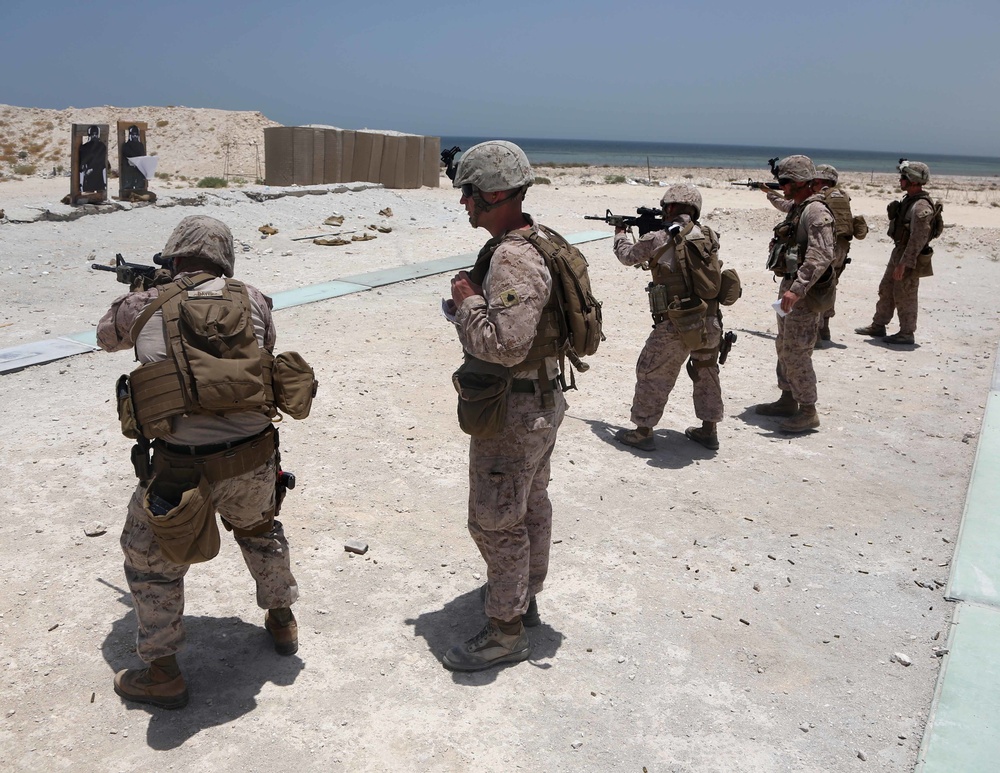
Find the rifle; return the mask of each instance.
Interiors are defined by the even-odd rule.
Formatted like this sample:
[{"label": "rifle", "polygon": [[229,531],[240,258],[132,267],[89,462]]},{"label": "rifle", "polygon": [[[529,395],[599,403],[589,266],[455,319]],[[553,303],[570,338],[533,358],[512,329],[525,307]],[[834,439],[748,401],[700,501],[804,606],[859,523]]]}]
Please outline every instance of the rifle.
[{"label": "rifle", "polygon": [[165,270],[172,275],[173,265],[173,258],[163,259],[160,253],[154,255],[153,260],[156,265],[152,266],[136,263],[132,263],[125,261],[121,253],[117,253],[115,265],[111,266],[97,263],[91,263],[92,270],[115,272],[117,281],[139,289],[147,289],[156,283],[156,272]]},{"label": "rifle", "polygon": [[747,187],[751,189],[758,190],[766,187],[767,188],[773,190],[780,190],[780,185],[776,182],[769,182],[755,181],[748,178],[747,182],[733,181],[730,185]]},{"label": "rifle", "polygon": [[734,331],[727,331],[724,335],[721,342],[718,360],[719,366],[724,365],[734,344],[736,343],[738,336]]},{"label": "rifle", "polygon": [[460,147],[456,145],[451,148],[441,152],[441,162],[446,168],[446,174],[453,182],[457,171],[457,166],[454,162],[455,156],[462,151]]},{"label": "rifle", "polygon": [[637,227],[640,236],[650,232],[664,229],[666,225],[662,210],[658,208],[638,207],[636,211],[638,216],[614,215],[609,208],[604,216],[584,216],[584,219],[602,221],[617,228],[626,228]]}]

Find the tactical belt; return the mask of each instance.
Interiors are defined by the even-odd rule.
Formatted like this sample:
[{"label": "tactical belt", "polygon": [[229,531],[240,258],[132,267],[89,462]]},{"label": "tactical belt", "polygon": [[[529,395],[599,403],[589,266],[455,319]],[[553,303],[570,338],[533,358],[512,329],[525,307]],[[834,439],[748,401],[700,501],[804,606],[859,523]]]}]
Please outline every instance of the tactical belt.
[{"label": "tactical belt", "polygon": [[[532,379],[513,379],[511,392],[520,393],[534,394],[536,390],[537,381]],[[552,388],[557,391],[561,389],[561,385],[557,381],[552,383]]]},{"label": "tactical belt", "polygon": [[210,482],[217,482],[248,473],[266,463],[276,451],[276,428],[269,427],[254,437],[229,443],[201,446],[193,446],[169,444],[159,440],[153,441],[153,467],[154,473],[164,469],[175,471],[179,469],[188,469],[199,472]]}]

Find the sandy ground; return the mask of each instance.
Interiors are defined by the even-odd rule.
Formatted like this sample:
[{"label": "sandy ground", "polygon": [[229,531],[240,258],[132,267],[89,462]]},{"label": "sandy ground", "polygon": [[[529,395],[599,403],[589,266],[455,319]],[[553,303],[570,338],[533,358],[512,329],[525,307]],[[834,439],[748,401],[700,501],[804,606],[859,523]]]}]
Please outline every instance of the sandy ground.
[{"label": "sandy ground", "polygon": [[[822,428],[804,437],[786,437],[748,407],[774,397],[775,284],[762,268],[771,227],[781,218],[760,193],[732,187],[726,170],[660,170],[663,180],[689,180],[703,186],[705,220],[721,233],[724,260],[744,278],[744,298],[725,315],[740,338],[722,375],[728,414],[717,454],[685,440],[682,429],[694,422],[689,383],[682,375],[657,434],[659,451],[635,454],[610,438],[628,419],[636,358],[649,329],[644,274],[616,263],[609,239],[584,246],[605,317],[607,340],[579,380],[552,460],[555,542],[530,663],[473,675],[453,675],[439,664],[445,649],[480,629],[483,563],[465,530],[467,439],[457,427],[451,376],[461,351],[438,307],[449,277],[439,276],[278,312],[279,349],[298,349],[315,365],[322,388],[309,421],[282,425],[282,456],[299,481],[282,512],[299,586],[300,652],[286,659],[272,653],[237,547],[227,540],[218,559],[191,569],[187,585],[187,648],[180,657],[193,699],[185,711],[168,712],[125,705],[111,690],[114,671],[136,665],[133,618],[117,538],[134,481],[110,397],[116,376],[134,367],[129,353],[83,355],[0,377],[4,399],[0,507],[10,525],[0,546],[0,768],[7,770],[270,770],[783,771],[904,771],[915,763],[953,608],[942,600],[998,339],[1000,210],[990,204],[994,181],[942,180],[948,228],[937,244],[935,276],[922,282],[918,346],[900,350],[849,333],[869,320],[890,244],[884,233],[892,179],[854,178],[855,207],[873,226],[842,280],[832,343],[816,354]],[[359,272],[477,251],[487,234],[470,230],[454,190],[370,190],[254,203],[237,190],[208,195],[195,207],[163,195],[160,204],[62,222],[0,223],[0,348],[87,330],[123,288],[88,264],[125,256],[146,263],[181,217],[198,212],[222,218],[239,240],[237,275],[271,293]],[[547,169],[525,208],[564,234],[604,227],[581,216],[658,204],[658,189],[604,182],[605,176],[640,170]],[[45,210],[68,191],[68,180],[0,182],[0,207],[9,213]],[[334,212],[345,215],[344,230],[385,222],[394,230],[364,244],[322,248],[293,237],[333,232],[321,222]],[[342,550],[351,537],[371,543],[364,558]],[[266,240],[255,230],[266,222],[280,231]],[[100,537],[83,533],[96,520],[108,527]]]}]

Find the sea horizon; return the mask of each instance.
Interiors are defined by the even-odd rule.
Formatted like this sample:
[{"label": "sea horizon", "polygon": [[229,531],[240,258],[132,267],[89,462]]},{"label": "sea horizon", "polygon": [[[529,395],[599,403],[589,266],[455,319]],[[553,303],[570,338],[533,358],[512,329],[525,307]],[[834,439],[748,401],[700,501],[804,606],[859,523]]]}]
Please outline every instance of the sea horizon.
[{"label": "sea horizon", "polygon": [[[931,174],[989,177],[1000,176],[1000,157],[905,152],[905,148],[897,152],[763,146],[652,142],[500,137],[519,144],[533,164],[646,167],[665,168],[691,167],[753,170],[770,175],[767,159],[801,153],[809,156],[817,163],[830,163],[840,171],[886,173],[894,174],[900,158],[923,161],[931,168]],[[498,138],[441,135],[442,150],[458,145],[464,150],[479,142]]]}]

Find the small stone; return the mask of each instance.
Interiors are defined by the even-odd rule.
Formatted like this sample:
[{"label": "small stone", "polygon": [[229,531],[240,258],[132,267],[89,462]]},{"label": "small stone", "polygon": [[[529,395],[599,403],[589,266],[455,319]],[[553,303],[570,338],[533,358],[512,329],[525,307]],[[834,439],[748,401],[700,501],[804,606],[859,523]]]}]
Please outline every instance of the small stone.
[{"label": "small stone", "polygon": [[893,658],[894,660],[905,667],[911,666],[912,661],[906,654],[902,653],[894,653]]},{"label": "small stone", "polygon": [[617,661],[620,665],[620,663],[624,663],[626,659],[624,656],[619,656]]},{"label": "small stone", "polygon": [[862,761],[867,761],[867,756],[865,752],[858,749],[857,754],[857,758]]},{"label": "small stone", "polygon": [[580,749],[582,747],[583,743],[582,741],[576,741],[571,744],[571,745],[574,750]]},{"label": "small stone", "polygon": [[94,521],[84,528],[85,536],[92,537],[99,536],[105,534],[107,530],[106,526],[100,522]]},{"label": "small stone", "polygon": [[367,553],[369,546],[367,542],[360,540],[348,540],[344,545],[344,551],[354,553],[360,555]]},{"label": "small stone", "polygon": [[803,723],[799,725],[799,729],[803,732],[808,734],[810,727],[808,723]]}]

